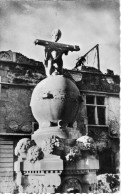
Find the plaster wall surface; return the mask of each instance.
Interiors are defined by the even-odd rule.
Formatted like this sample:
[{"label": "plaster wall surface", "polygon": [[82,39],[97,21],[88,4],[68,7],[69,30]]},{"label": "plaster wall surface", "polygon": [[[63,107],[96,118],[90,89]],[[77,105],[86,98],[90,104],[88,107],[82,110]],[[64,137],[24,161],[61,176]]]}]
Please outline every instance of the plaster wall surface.
[{"label": "plaster wall surface", "polygon": [[119,129],[120,113],[120,99],[117,97],[108,97],[108,121],[110,129],[112,134],[119,134]]},{"label": "plaster wall surface", "polygon": [[11,88],[3,89],[2,87],[1,91],[1,95],[0,112],[0,132],[12,132],[14,133],[21,132],[25,133],[26,132],[30,133],[32,130],[32,121],[34,121],[29,104],[30,104],[30,99],[32,91],[32,90],[25,88],[24,89],[13,87],[14,88],[9,87]]}]

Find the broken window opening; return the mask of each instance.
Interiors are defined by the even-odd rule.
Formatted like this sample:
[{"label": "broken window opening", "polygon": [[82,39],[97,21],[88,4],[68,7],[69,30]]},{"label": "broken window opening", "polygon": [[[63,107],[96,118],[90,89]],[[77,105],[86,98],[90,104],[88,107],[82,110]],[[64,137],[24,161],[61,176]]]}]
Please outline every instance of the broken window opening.
[{"label": "broken window opening", "polygon": [[96,124],[95,117],[95,107],[93,106],[87,106],[87,114],[88,120],[88,124]]},{"label": "broken window opening", "polygon": [[106,125],[106,112],[105,97],[103,96],[90,95],[86,95],[86,108],[88,120],[88,124],[91,125]]},{"label": "broken window opening", "polygon": [[86,95],[86,104],[94,104],[94,98],[96,98],[92,95],[88,95],[87,97]]}]

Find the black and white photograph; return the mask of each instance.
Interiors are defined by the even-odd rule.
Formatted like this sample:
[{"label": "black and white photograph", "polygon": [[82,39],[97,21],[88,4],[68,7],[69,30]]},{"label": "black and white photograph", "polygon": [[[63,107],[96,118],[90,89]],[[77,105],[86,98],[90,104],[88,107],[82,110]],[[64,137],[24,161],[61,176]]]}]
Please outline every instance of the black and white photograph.
[{"label": "black and white photograph", "polygon": [[0,194],[10,193],[11,194],[57,194],[72,193],[87,194],[120,193],[120,0],[0,0]]}]

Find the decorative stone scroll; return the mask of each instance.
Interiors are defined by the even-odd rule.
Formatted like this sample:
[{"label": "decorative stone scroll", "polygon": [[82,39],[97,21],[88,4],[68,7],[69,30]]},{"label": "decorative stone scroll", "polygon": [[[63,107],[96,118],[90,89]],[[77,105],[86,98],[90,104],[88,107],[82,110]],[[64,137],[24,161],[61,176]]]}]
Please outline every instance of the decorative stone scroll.
[{"label": "decorative stone scroll", "polygon": [[6,52],[7,51],[4,51],[0,52],[0,60],[5,61],[12,61],[12,58],[10,54],[10,51]]},{"label": "decorative stone scroll", "polygon": [[65,180],[62,185],[62,193],[81,193],[82,191],[81,185],[78,179],[76,178],[70,178],[66,180]]}]

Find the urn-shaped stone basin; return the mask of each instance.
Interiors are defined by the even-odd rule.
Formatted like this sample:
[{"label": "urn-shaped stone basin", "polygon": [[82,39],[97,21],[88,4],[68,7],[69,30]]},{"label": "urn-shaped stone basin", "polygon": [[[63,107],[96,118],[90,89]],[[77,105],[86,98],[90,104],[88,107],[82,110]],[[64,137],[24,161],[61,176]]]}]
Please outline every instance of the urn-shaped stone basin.
[{"label": "urn-shaped stone basin", "polygon": [[74,121],[75,118],[77,114],[79,108],[80,98],[80,94],[79,90],[76,85],[71,79],[67,78],[62,75],[58,75],[54,76],[51,76],[39,82],[33,91],[30,104],[32,111],[33,115],[40,125],[43,122],[57,122],[57,124],[60,120],[63,124],[71,123],[70,122]]}]

